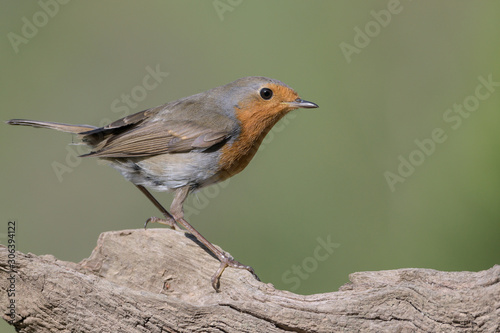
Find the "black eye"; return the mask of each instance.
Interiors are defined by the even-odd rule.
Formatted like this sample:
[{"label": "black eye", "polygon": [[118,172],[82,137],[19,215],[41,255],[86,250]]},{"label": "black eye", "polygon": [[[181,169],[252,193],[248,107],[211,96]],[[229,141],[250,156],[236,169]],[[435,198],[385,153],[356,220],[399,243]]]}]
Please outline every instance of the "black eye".
[{"label": "black eye", "polygon": [[264,100],[268,100],[272,98],[273,94],[273,91],[271,89],[267,88],[264,88],[260,90],[260,95]]}]

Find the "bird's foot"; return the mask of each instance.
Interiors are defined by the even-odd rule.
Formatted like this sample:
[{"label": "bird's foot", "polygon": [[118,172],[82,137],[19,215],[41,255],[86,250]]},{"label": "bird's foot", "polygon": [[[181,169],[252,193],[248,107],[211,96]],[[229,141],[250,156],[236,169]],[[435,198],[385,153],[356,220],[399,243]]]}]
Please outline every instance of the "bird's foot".
[{"label": "bird's foot", "polygon": [[163,224],[168,226],[172,229],[177,230],[181,230],[177,225],[174,219],[166,219],[155,217],[151,217],[147,219],[144,225],[145,230],[146,229],[148,224],[151,223],[156,223]]},{"label": "bird's foot", "polygon": [[226,267],[230,267],[240,269],[244,269],[250,272],[256,279],[256,280],[260,281],[254,270],[251,266],[244,265],[237,261],[228,254],[224,252],[222,256],[218,257],[221,263],[218,269],[212,277],[211,280],[212,285],[216,292],[219,292],[220,282],[220,278]]}]

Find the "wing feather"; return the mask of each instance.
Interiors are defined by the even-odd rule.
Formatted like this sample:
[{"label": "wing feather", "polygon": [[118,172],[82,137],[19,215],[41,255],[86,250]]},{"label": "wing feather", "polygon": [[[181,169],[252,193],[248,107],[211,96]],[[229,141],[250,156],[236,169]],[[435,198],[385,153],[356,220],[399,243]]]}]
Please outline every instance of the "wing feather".
[{"label": "wing feather", "polygon": [[227,140],[238,132],[238,125],[236,120],[216,111],[219,106],[212,103],[203,94],[199,94],[136,113],[115,121],[106,126],[89,131],[80,133],[84,142],[93,147],[93,151],[85,156],[93,156],[110,158],[117,157],[135,157],[150,156],[168,153],[182,153],[194,150],[207,150]]},{"label": "wing feather", "polygon": [[180,153],[187,152],[197,149],[207,149],[229,138],[231,133],[224,131],[214,131],[190,121],[154,121],[156,122],[146,123],[141,126],[136,127],[116,135],[111,135],[95,148],[97,149],[87,155],[102,157],[134,157],[149,156],[167,153]]}]

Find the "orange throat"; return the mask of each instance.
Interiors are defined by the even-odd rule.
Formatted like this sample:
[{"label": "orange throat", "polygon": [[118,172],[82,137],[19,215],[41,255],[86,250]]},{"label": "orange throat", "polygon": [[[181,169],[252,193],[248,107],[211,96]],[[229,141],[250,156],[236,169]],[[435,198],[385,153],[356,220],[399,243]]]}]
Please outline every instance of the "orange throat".
[{"label": "orange throat", "polygon": [[249,163],[256,153],[264,138],[272,128],[289,110],[282,110],[276,113],[263,112],[255,113],[251,113],[238,110],[237,115],[241,125],[241,130],[239,135],[232,145],[223,146],[221,158],[219,164],[224,172],[224,179],[228,178],[242,171]]}]

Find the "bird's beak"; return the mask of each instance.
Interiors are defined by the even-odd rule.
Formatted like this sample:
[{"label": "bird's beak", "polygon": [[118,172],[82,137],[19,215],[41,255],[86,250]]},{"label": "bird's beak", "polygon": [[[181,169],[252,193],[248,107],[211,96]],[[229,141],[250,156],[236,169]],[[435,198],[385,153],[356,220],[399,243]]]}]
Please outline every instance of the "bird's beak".
[{"label": "bird's beak", "polygon": [[320,107],[316,104],[299,98],[292,102],[286,102],[286,104],[290,106],[292,108],[316,108]]}]

